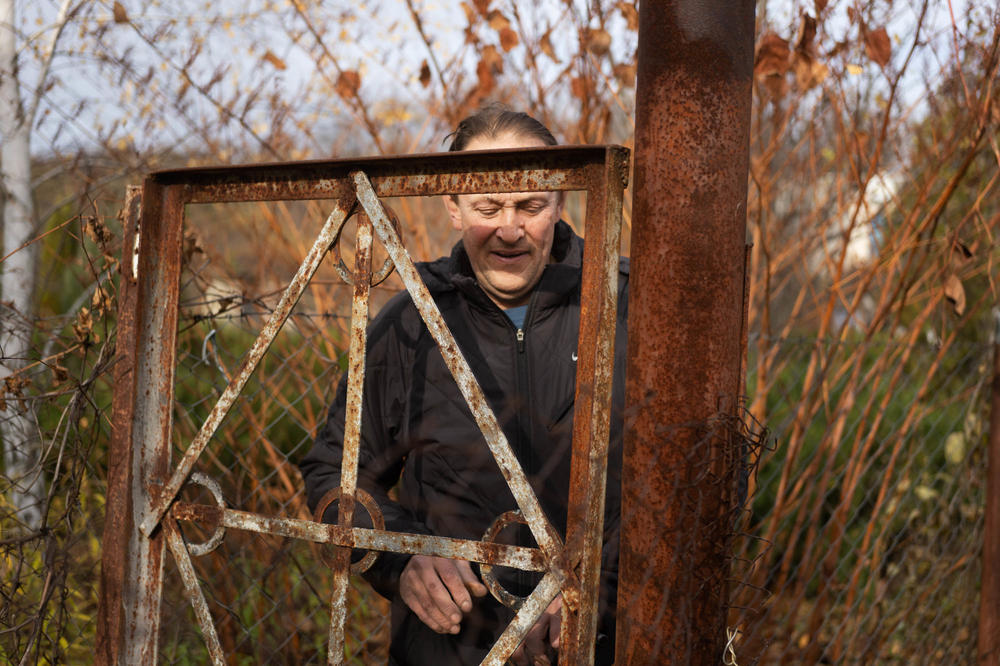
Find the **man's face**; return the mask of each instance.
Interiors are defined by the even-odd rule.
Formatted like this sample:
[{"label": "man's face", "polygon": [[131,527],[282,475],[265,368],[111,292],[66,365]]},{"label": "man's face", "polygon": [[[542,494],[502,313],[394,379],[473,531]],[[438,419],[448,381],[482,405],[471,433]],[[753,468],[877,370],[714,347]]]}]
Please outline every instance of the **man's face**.
[{"label": "man's face", "polygon": [[[445,201],[453,227],[462,232],[464,246],[479,284],[493,301],[503,309],[525,304],[550,259],[555,225],[562,213],[562,197],[556,192],[458,195],[457,201],[447,196]],[[466,146],[466,150],[543,147],[541,140],[506,134],[496,138],[475,138]]]}]

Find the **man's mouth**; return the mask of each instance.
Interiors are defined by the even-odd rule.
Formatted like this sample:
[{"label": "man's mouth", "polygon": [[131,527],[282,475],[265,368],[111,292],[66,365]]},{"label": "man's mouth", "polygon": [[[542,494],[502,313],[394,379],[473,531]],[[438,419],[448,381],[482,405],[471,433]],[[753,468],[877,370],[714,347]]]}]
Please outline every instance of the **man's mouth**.
[{"label": "man's mouth", "polygon": [[496,260],[502,263],[511,263],[529,255],[529,253],[525,250],[493,250],[491,254]]}]

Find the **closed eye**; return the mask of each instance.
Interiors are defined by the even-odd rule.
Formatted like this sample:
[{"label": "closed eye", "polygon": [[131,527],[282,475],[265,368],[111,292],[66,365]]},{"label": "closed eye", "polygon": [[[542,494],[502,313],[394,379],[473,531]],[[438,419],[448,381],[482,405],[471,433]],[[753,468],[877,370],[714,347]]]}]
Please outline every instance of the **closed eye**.
[{"label": "closed eye", "polygon": [[521,210],[531,215],[536,215],[542,212],[548,207],[547,203],[541,202],[528,202],[520,206]]}]

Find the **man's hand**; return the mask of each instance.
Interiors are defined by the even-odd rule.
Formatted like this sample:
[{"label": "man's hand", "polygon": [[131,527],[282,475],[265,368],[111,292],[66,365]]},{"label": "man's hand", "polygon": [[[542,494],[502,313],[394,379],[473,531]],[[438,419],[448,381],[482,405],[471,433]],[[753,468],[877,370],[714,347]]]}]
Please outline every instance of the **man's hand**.
[{"label": "man's hand", "polygon": [[458,634],[463,614],[472,610],[472,600],[470,593],[480,598],[488,592],[472,571],[469,562],[421,555],[413,555],[401,574],[399,585],[400,596],[404,602],[428,627],[439,633]]},{"label": "man's hand", "polygon": [[554,662],[559,645],[561,622],[562,597],[558,594],[549,605],[527,634],[524,640],[511,657],[510,662],[518,666],[548,666]]}]

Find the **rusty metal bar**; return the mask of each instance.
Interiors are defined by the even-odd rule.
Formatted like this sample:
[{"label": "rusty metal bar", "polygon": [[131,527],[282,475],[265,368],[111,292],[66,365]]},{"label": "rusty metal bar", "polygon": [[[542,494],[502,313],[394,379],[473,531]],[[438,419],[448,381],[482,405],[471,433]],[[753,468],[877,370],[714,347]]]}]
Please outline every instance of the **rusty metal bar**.
[{"label": "rusty metal bar", "polygon": [[546,517],[483,392],[408,254],[399,239],[381,203],[364,173],[356,171],[353,176],[360,202],[372,220],[380,239],[394,263],[421,316],[439,347],[446,364],[456,381],[536,541],[549,560],[551,568],[565,578],[565,567],[560,565],[563,547],[562,540]]},{"label": "rusty metal bar", "polygon": [[348,175],[359,169],[367,174],[377,194],[382,197],[494,192],[565,190],[584,190],[587,186],[581,167],[602,162],[605,156],[605,146],[557,146],[527,150],[469,151],[420,155],[242,165],[226,167],[202,167],[160,171],[151,176],[164,185],[182,184],[190,188],[188,202],[193,203],[311,199],[338,199],[355,191]]},{"label": "rusty metal bar", "polygon": [[751,0],[722,3],[691,0],[640,3],[639,10],[634,192],[628,340],[627,401],[636,418],[626,422],[616,661],[621,664],[656,663],[718,664],[724,647],[730,526],[725,517],[735,494],[736,470],[731,449],[735,445],[717,417],[735,411],[740,372],[746,203],[755,3]]},{"label": "rusty metal bar", "polygon": [[986,487],[986,502],[984,524],[978,647],[978,666],[1000,666],[1000,308],[994,308],[993,353],[991,387],[991,405],[989,427],[989,442]]},{"label": "rusty metal bar", "polygon": [[252,513],[206,505],[177,501],[172,505],[169,515],[176,519],[201,523],[208,527],[217,526],[350,548],[436,556],[541,572],[548,570],[543,554],[538,549],[481,541],[417,534],[411,534],[353,527],[346,530],[339,525],[323,524],[308,520],[268,517]]},{"label": "rusty metal bar", "polygon": [[577,384],[567,520],[567,548],[573,568],[578,566],[581,599],[578,613],[564,607],[560,641],[560,663],[588,665],[593,663],[599,603],[602,546],[616,326],[622,198],[628,178],[627,152],[610,150],[605,164],[590,167],[585,233],[586,238],[581,291],[581,320],[577,353]]},{"label": "rusty metal bar", "polygon": [[550,602],[556,597],[560,590],[560,581],[558,576],[551,572],[543,578],[525,601],[505,630],[498,639],[482,662],[480,666],[504,666],[510,656],[522,641],[527,633],[541,616]]},{"label": "rusty metal bar", "polygon": [[[207,444],[222,422],[292,311],[340,230],[349,213],[349,207],[339,200],[329,215],[316,240],[281,297],[278,304],[253,344],[238,372],[233,377],[214,406],[167,483],[155,498],[140,525],[142,531],[147,537],[152,533],[181,488]],[[165,395],[172,397],[173,387],[171,382]]]},{"label": "rusty metal bar", "polygon": [[[370,287],[372,276],[372,224],[368,216],[359,215],[357,227],[350,344],[349,351],[348,389],[340,484],[341,493],[338,521],[340,528],[348,529],[352,526],[356,491],[361,429]],[[329,663],[342,663],[344,654],[347,599],[349,588],[350,549],[342,546],[336,554],[331,599],[331,618],[328,657]]]},{"label": "rusty metal bar", "polygon": [[105,664],[117,664],[123,648],[126,622],[126,592],[119,583],[124,577],[124,568],[134,547],[132,541],[136,519],[131,510],[131,496],[136,480],[131,455],[131,417],[137,398],[134,381],[135,355],[124,350],[134,350],[136,334],[137,265],[131,259],[130,248],[137,248],[140,236],[139,226],[141,202],[141,187],[131,185],[127,189],[124,207],[123,246],[122,277],[118,292],[119,306],[116,343],[117,361],[114,367],[114,384],[120,389],[115,392],[112,408],[112,430],[108,460],[107,495],[105,525],[102,542],[102,563],[100,577],[100,596],[95,655],[98,662]]},{"label": "rusty metal bar", "polygon": [[[95,659],[107,664],[144,664],[157,662],[164,540],[161,533],[147,538],[136,528],[148,510],[148,497],[167,474],[169,462],[175,348],[182,239],[183,194],[179,188],[167,188],[146,179],[141,196],[141,213],[138,223],[127,223],[125,248],[142,247],[138,260],[124,269],[122,311],[119,321],[118,353],[121,365],[118,371],[111,450],[113,483],[109,487],[107,504],[114,508],[105,530],[111,530],[110,547],[102,556],[102,581],[98,632],[100,648]],[[112,534],[120,529],[124,536]]]},{"label": "rusty metal bar", "polygon": [[224,655],[208,606],[198,581],[197,576],[188,551],[176,521],[167,521],[165,528],[166,540],[178,568],[186,596],[194,611],[208,650],[212,663],[218,666],[225,666]]}]

